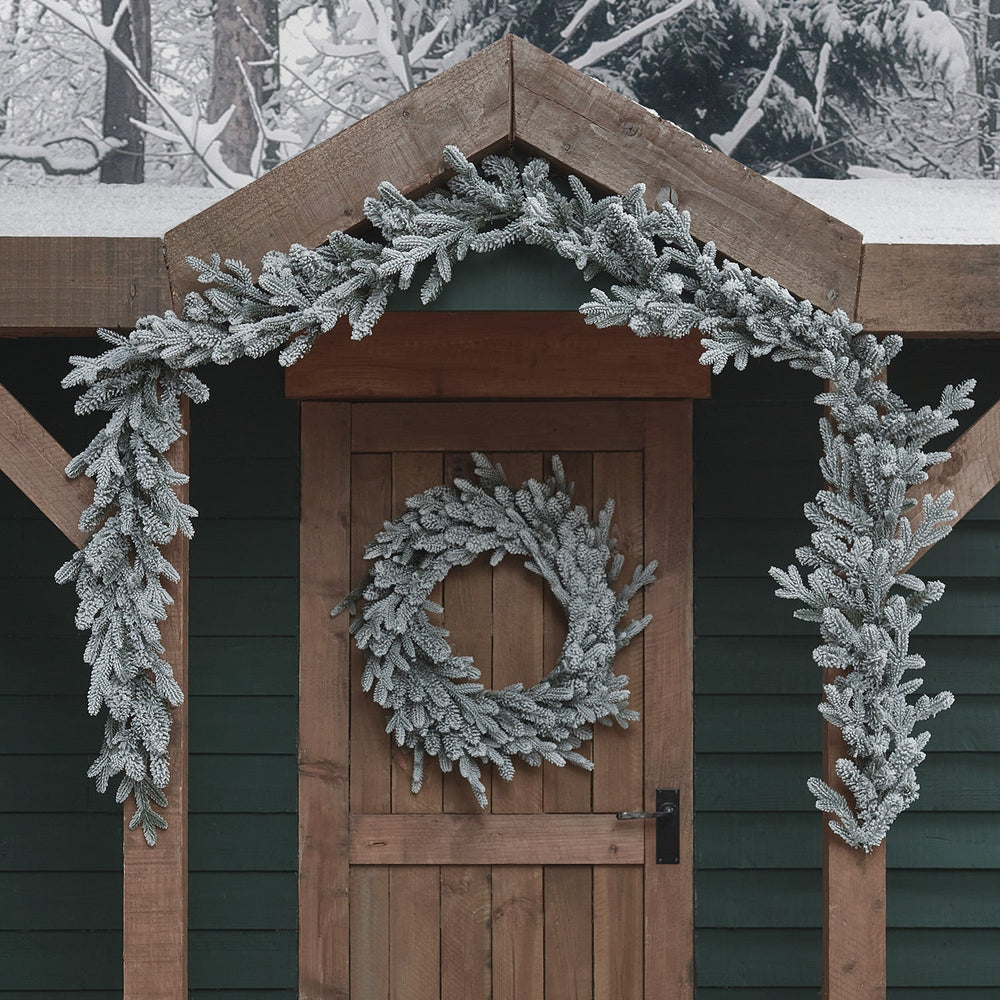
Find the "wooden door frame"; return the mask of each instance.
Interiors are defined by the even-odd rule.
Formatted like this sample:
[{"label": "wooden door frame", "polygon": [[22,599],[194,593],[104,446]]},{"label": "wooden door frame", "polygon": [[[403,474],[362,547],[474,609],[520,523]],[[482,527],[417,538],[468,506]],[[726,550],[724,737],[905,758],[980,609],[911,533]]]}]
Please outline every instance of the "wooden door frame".
[{"label": "wooden door frame", "polygon": [[[344,513],[350,493],[351,450],[386,450],[389,441],[414,450],[440,445],[452,404],[423,403],[427,420],[398,424],[398,404],[387,403],[304,402],[301,409],[302,451],[300,638],[299,831],[299,995],[304,998],[347,997],[350,983],[349,955],[324,928],[334,920],[349,928],[348,876],[351,849],[349,818],[349,637],[346,617],[330,618],[329,611],[349,588],[350,528]],[[646,593],[646,608],[655,616],[644,637],[647,661],[657,668],[645,671],[648,702],[670,705],[669,719],[644,716],[645,808],[654,809],[657,777],[669,776],[682,792],[681,865],[653,864],[653,830],[644,838],[646,891],[671,899],[671,906],[648,907],[645,920],[645,980],[658,994],[693,998],[693,565],[692,404],[690,400],[631,402],[607,401],[548,403],[546,429],[525,425],[525,440],[534,451],[560,447],[557,441],[591,412],[596,435],[593,448],[644,449],[645,547],[660,559],[657,583]],[[448,449],[491,448],[490,427],[502,429],[507,449],[514,446],[496,403],[465,403],[467,417],[448,440]],[[549,426],[548,414],[554,406],[556,415]]]}]

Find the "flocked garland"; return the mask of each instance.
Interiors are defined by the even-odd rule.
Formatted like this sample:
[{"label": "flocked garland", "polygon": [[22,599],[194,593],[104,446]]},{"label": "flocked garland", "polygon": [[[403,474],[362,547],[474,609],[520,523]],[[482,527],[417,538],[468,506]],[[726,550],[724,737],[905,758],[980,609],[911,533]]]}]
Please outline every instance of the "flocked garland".
[{"label": "flocked garland", "polygon": [[[655,577],[656,562],[636,567],[631,580],[616,593],[613,588],[625,561],[609,534],[614,505],[609,499],[593,526],[586,509],[572,504],[572,486],[566,482],[559,456],[552,456],[552,475],[541,482],[532,479],[513,490],[500,467],[477,452],[474,457],[479,484],[460,479],[407,499],[405,513],[382,528],[364,554],[375,562],[364,580],[332,613],[351,610],[351,634],[367,658],[361,684],[389,714],[388,728],[398,745],[414,750],[412,792],[422,787],[425,755],[436,757],[444,773],[456,764],[483,809],[488,804],[479,764],[494,764],[503,779],[513,778],[515,756],[536,767],[544,760],[561,766],[568,762],[592,770],[593,763],[575,750],[591,737],[594,723],[627,725],[640,716],[628,707],[627,677],[614,674],[614,656],[648,625],[651,615],[618,627],[632,597]],[[471,657],[453,656],[445,629],[432,623],[427,612],[444,610],[430,600],[431,593],[453,568],[468,565],[487,551],[494,567],[508,554],[526,557],[525,567],[541,575],[568,616],[567,636],[555,668],[528,690],[518,683],[499,690],[484,689]]]},{"label": "flocked garland", "polygon": [[595,201],[575,177],[567,197],[549,177],[547,162],[535,159],[522,169],[509,158],[487,157],[479,169],[450,146],[444,160],[454,174],[446,187],[413,202],[385,182],[364,208],[384,241],[367,241],[337,231],[317,250],[297,246],[265,255],[259,280],[239,261],[190,261],[211,289],[188,295],[181,315],[145,316],[130,335],[100,331],[112,347],[97,358],[75,357],[64,385],[85,387],[77,412],[108,411],[111,419],[66,471],[95,478],[95,500],[80,522],[93,536],[58,572],[60,582],[74,581],[80,600],[77,625],[92,630],[84,658],[92,667],[89,710],[107,709],[104,746],[90,770],[102,789],[120,773],[119,800],[135,795],[133,823],[154,843],[168,778],[169,707],[183,698],[162,655],[158,625],[169,599],[160,581],[177,577],[159,550],[179,531],[190,537],[192,508],[178,501],[172,487],[182,481],[163,455],[182,432],[179,400],[204,401],[209,390],[189,369],[208,362],[223,364],[277,350],[282,365],[294,364],[341,316],[347,316],[356,339],[370,334],[394,290],[408,287],[423,264],[422,300],[432,301],[468,252],[488,252],[517,241],[541,245],[575,262],[588,279],[603,270],[615,281],[609,294],[595,289],[580,310],[596,326],[628,325],[639,335],[681,337],[697,326],[705,349],[701,361],[717,372],[767,354],[830,383],[817,398],[830,415],[821,419],[823,489],[804,511],[816,530],[795,556],[807,572],[773,569],[779,595],[800,602],[795,616],[817,622],[824,642],[813,653],[819,666],[839,670],[819,710],[843,731],[851,753],[835,765],[855,804],[816,778],[808,782],[820,809],[832,814],[831,827],[850,844],[868,850],[880,843],[894,818],[918,797],[915,773],[929,735],[913,728],[952,704],[950,692],[908,700],[922,682],[906,675],[924,664],[907,646],[922,609],[942,596],[944,586],[904,572],[918,550],[947,534],[952,496],[926,497],[914,529],[906,518],[908,487],[926,481],[926,468],[947,458],[946,452],[924,452],[926,442],[956,426],[952,413],[970,407],[973,381],[946,387],[937,406],[913,410],[879,378],[902,345],[901,337],[867,335],[840,310],[830,315],[732,262],[718,262],[714,244],[699,245],[690,235],[688,215],[665,203],[657,213],[646,210],[642,187]]}]

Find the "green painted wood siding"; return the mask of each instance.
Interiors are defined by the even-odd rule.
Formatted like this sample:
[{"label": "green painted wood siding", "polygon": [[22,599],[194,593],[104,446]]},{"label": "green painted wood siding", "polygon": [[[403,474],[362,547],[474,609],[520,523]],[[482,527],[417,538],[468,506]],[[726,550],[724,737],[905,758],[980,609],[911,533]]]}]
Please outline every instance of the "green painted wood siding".
[{"label": "green painted wood siding", "polygon": [[[713,399],[696,403],[696,910],[698,1000],[816,1000],[821,979],[821,822],[803,782],[820,769],[819,676],[811,658],[813,627],[791,618],[792,603],[775,599],[767,568],[792,562],[794,549],[809,538],[800,508],[818,487],[815,380],[760,361],[745,374],[727,373],[713,383]],[[993,491],[918,568],[948,583],[945,601],[928,612],[912,643],[927,659],[925,690],[952,689],[958,698],[953,709],[933,722],[929,758],[920,770],[923,797],[893,828],[888,851],[888,979],[890,1000],[981,1000],[1000,994],[1000,670],[1000,490]],[[1000,344],[909,344],[893,368],[892,385],[912,404],[934,403],[944,383],[978,375],[987,384],[1000,369]],[[963,428],[1000,396],[1000,385],[981,384],[975,413],[964,417]],[[765,461],[755,461],[755,451],[769,448]]]},{"label": "green painted wood siding", "polygon": [[212,400],[191,412],[192,501],[201,513],[191,551],[190,702],[189,985],[192,997],[225,995],[252,1000],[297,995],[297,852],[298,406],[283,398],[283,373],[271,358],[258,363],[245,362],[209,373]]},{"label": "green painted wood siding", "polygon": [[[74,627],[75,596],[71,588],[57,586],[52,577],[57,566],[72,553],[72,546],[4,476],[0,474],[0,999],[81,997],[92,1000],[121,996],[121,828],[121,810],[111,795],[99,796],[85,772],[101,742],[102,723],[86,715],[87,670],[81,660],[84,638]],[[70,353],[80,351],[80,341],[0,341],[0,379],[68,449],[82,447],[93,424],[72,415],[73,395],[58,387]]]}]

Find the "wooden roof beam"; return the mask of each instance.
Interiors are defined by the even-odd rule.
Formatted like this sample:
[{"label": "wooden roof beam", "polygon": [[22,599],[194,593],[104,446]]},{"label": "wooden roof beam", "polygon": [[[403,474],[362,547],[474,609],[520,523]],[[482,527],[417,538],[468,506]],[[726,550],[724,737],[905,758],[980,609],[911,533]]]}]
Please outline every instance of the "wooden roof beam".
[{"label": "wooden roof beam", "polygon": [[851,315],[855,308],[861,264],[862,234],[670,123],[519,38],[513,36],[513,132],[515,140],[590,183],[620,193],[640,181],[646,184],[648,205],[665,198],[692,215],[692,234],[701,241],[714,241],[721,253],[763,275],[770,275],[794,293],[827,310],[842,308]]},{"label": "wooden roof beam", "polygon": [[255,269],[266,252],[297,243],[314,247],[323,244],[332,230],[346,230],[364,221],[363,203],[381,181],[391,182],[407,195],[419,195],[437,185],[445,172],[442,153],[446,144],[456,145],[473,158],[511,145],[510,38],[503,38],[320,144],[300,154],[167,233],[164,240],[175,309],[179,307],[186,292],[202,287],[184,259],[188,254],[204,259],[215,252],[240,259]]}]

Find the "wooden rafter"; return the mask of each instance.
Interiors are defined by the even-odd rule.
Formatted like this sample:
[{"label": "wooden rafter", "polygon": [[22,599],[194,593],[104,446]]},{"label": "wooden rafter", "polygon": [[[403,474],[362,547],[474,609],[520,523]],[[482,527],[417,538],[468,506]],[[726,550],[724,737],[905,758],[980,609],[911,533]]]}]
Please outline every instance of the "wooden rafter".
[{"label": "wooden rafter", "polygon": [[514,140],[596,185],[618,193],[639,182],[645,183],[650,206],[663,196],[691,214],[692,233],[699,239],[714,241],[720,252],[762,274],[770,275],[786,287],[827,310],[837,306],[851,312],[856,302],[862,243],[862,234],[752,171],[683,130],[519,38],[512,37]]},{"label": "wooden rafter", "polygon": [[[907,495],[919,503],[907,515],[912,526],[916,527],[922,515],[921,499],[926,495],[938,496],[945,490],[952,490],[956,498],[951,507],[958,513],[955,523],[962,518],[1000,482],[1000,403],[996,403],[953,443],[949,449],[952,457],[949,461],[931,468],[926,482],[910,488]],[[916,563],[932,546],[920,550],[910,566]]]},{"label": "wooden rafter", "polygon": [[69,479],[64,471],[71,457],[59,444],[11,394],[0,384],[0,468],[38,508],[75,546],[80,547],[88,536],[78,528],[80,514],[92,501],[92,485],[88,479]]}]

